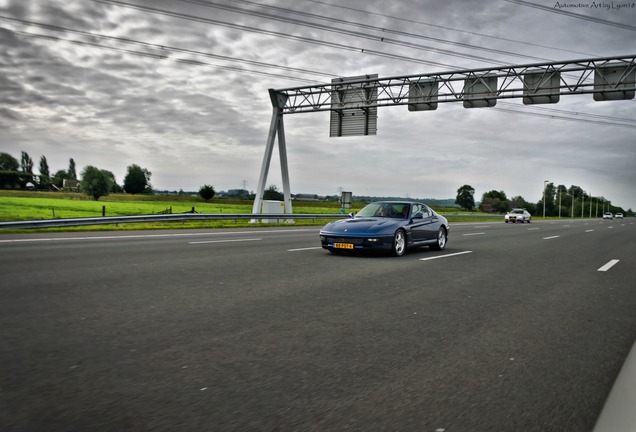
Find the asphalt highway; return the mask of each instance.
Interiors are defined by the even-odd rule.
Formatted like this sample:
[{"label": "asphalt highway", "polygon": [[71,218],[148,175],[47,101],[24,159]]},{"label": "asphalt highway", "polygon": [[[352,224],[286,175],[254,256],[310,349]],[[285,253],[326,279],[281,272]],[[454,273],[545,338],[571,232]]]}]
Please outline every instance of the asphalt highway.
[{"label": "asphalt highway", "polygon": [[636,339],[636,221],[564,220],[553,222],[452,224],[447,249],[438,253],[425,248],[409,251],[401,258],[379,255],[334,255],[320,248],[317,227],[298,227],[215,230],[0,235],[0,431],[404,431],[433,432],[482,431],[591,431],[624,361]]}]

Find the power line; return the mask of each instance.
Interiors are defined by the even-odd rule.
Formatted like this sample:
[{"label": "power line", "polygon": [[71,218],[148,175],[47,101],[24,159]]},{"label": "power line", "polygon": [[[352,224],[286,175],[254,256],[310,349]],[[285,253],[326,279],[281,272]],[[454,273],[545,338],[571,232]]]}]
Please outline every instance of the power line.
[{"label": "power line", "polygon": [[[505,0],[507,2],[538,9],[553,13],[559,14],[579,19],[597,23],[627,30],[636,31],[636,27],[631,25],[619,23],[618,22],[606,20],[595,17],[578,14],[565,10],[554,7],[549,7],[522,0]],[[597,3],[599,9],[603,8],[604,3]]]},{"label": "power line", "polygon": [[92,0],[90,1],[139,10],[151,13],[192,21],[216,25],[233,29],[257,33],[303,42],[349,51],[410,62],[435,66],[454,67],[450,65],[421,59],[414,59],[413,57],[398,55],[376,50],[331,42],[279,32],[257,28],[252,26],[247,26],[206,18],[174,12],[170,11],[113,0]]},{"label": "power line", "polygon": [[498,54],[535,60],[544,61],[548,59],[507,51],[443,39],[387,28],[330,17],[273,6],[260,4],[247,0],[234,0],[234,3],[238,2],[284,13],[299,15],[311,18],[360,28],[377,32],[383,36],[372,36],[367,34],[345,30],[340,27],[332,27],[295,19],[282,17],[281,15],[272,15],[234,6],[220,4],[207,0],[179,0],[181,2],[256,16],[261,18],[314,28],[330,32],[338,33],[379,42],[439,53],[447,55],[493,63],[493,60],[468,54],[420,45],[389,38],[386,34],[392,34],[410,38],[421,39],[443,44],[447,44],[459,47]]},{"label": "power line", "polygon": [[[583,122],[587,124],[593,124],[601,126],[615,126],[636,129],[636,125],[633,120],[628,120],[618,119],[621,121],[628,121],[631,123],[623,123],[611,121],[595,120],[590,120],[585,118],[581,118],[547,114],[512,109],[492,107],[491,109],[498,111],[544,118],[548,118],[556,120],[561,120],[579,122]],[[563,111],[562,112],[570,114],[590,117],[594,115]]]},{"label": "power line", "polygon": [[306,79],[298,78],[289,76],[270,73],[258,70],[247,70],[231,66],[216,65],[195,60],[178,58],[173,58],[162,55],[113,47],[106,46],[84,41],[65,39],[59,37],[25,32],[6,29],[7,31],[24,36],[60,42],[64,42],[76,45],[87,46],[94,48],[119,52],[121,53],[167,61],[198,66],[211,66],[220,69],[244,73],[282,78],[303,82],[313,82]]},{"label": "power line", "polygon": [[[109,36],[51,25],[2,16],[0,16],[3,19],[27,25],[39,26],[48,30],[70,33],[93,38],[129,44],[133,44],[157,50],[162,54],[144,52],[102,45],[90,42],[66,39],[52,36],[23,32],[14,32],[26,36],[33,37],[115,51],[132,55],[140,56],[199,66],[208,66],[237,72],[279,77],[292,80],[307,82],[313,82],[306,79],[265,72],[261,70],[248,70],[236,67],[217,65],[196,60],[168,57],[165,52],[177,52],[220,59],[226,61],[243,63],[261,67],[270,67],[292,72],[332,77],[337,76],[335,75],[305,69],[282,66],[269,63],[251,61],[234,57],[216,55],[211,53],[193,50],[189,50],[130,39]],[[551,110],[559,114],[572,115],[576,117],[566,117],[559,115],[544,114],[508,109],[499,108],[499,110],[537,116],[559,119],[590,122],[590,120],[582,120],[581,117],[596,118],[593,123],[601,125],[612,125],[626,127],[634,127],[630,124],[626,125],[619,122],[633,122],[632,120],[620,119],[615,117],[603,116],[558,110]],[[218,23],[218,21],[205,19],[152,8],[148,8],[112,0],[92,0],[97,2],[115,4],[151,12],[186,19],[194,18],[198,21]],[[374,55],[385,56],[389,58],[399,58],[406,61],[417,61],[411,58],[384,53],[371,51]],[[246,27],[240,26],[224,23],[236,27]],[[247,28],[253,30],[261,30],[251,27]],[[181,0],[183,1],[194,2],[194,0]],[[546,112],[551,109],[543,108]],[[542,107],[533,107],[538,110]],[[339,49],[343,47],[336,44]]]},{"label": "power line", "polygon": [[[305,69],[279,65],[227,56],[220,55],[196,50],[192,50],[150,43],[136,40],[105,35],[62,27],[31,21],[8,17],[0,15],[0,19],[16,22],[26,25],[39,27],[49,30],[86,36],[93,38],[137,45],[158,50],[161,54],[148,54],[148,56],[155,56],[162,59],[167,58],[166,52],[175,52],[208,57],[216,59],[230,61],[247,64],[254,66],[273,68],[293,72],[326,77],[337,77],[337,75]],[[80,42],[74,41],[57,38],[58,40],[68,42]],[[21,34],[32,36],[37,36],[31,33],[23,33]],[[102,45],[93,45],[99,48],[106,48]]]},{"label": "power line", "polygon": [[534,47],[545,48],[552,50],[588,56],[593,56],[593,54],[570,50],[531,43],[526,41],[522,41],[509,38],[505,38],[481,33],[458,29],[446,26],[442,26],[415,20],[396,16],[372,12],[345,6],[325,2],[317,0],[303,0],[305,1],[328,6],[332,8],[338,8],[367,14],[401,21],[416,24],[427,26],[444,30],[449,30],[475,36],[493,39],[507,42],[511,42]]}]

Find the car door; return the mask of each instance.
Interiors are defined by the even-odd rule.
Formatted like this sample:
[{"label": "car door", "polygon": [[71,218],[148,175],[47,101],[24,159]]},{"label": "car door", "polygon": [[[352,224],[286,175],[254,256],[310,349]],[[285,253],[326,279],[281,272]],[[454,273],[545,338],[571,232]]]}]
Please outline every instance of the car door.
[{"label": "car door", "polygon": [[412,236],[414,242],[421,242],[436,239],[436,227],[435,223],[437,218],[435,218],[432,210],[424,204],[416,204],[412,206],[411,215],[412,226],[411,227]]}]

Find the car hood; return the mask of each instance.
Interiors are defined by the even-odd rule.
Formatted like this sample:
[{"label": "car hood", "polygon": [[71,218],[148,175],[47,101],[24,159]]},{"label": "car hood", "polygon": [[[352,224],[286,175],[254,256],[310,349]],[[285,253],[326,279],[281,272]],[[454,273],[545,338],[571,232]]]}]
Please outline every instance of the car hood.
[{"label": "car hood", "polygon": [[376,233],[386,230],[393,230],[398,226],[404,224],[407,220],[383,218],[354,218],[350,219],[345,219],[327,224],[321,231],[334,234],[350,235]]}]

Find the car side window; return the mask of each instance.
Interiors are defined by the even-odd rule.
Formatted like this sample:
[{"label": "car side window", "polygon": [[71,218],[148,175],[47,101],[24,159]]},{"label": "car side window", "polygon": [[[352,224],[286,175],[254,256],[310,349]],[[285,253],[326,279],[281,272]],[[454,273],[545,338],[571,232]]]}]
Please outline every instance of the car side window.
[{"label": "car side window", "polygon": [[421,214],[423,218],[426,218],[431,216],[430,210],[425,206],[419,204],[415,204],[413,208],[412,215]]},{"label": "car side window", "polygon": [[413,216],[418,215],[416,214],[421,213],[422,210],[420,205],[418,204],[414,204],[413,206],[413,210],[412,212]]}]

